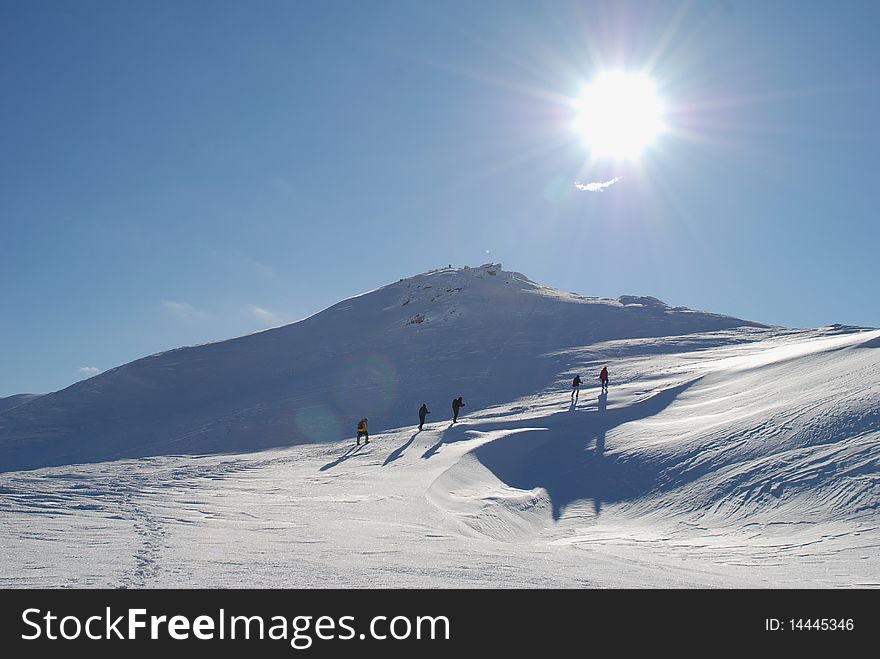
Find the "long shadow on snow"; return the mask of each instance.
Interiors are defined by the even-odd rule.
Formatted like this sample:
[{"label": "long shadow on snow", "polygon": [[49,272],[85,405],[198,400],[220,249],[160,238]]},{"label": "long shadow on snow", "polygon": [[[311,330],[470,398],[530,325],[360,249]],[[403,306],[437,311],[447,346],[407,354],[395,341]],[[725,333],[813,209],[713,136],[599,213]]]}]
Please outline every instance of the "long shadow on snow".
[{"label": "long shadow on snow", "polygon": [[[525,490],[544,487],[551,501],[554,520],[558,520],[565,508],[575,501],[592,500],[597,514],[601,511],[601,504],[634,499],[648,492],[656,486],[660,466],[632,454],[606,454],[606,436],[609,431],[624,424],[653,416],[663,411],[683,392],[698,380],[694,380],[661,392],[646,400],[621,408],[607,410],[607,396],[600,396],[599,410],[582,412],[559,412],[545,417],[527,420],[524,424],[542,432],[522,432],[492,441],[476,449],[474,453],[478,460],[498,478],[509,486]],[[511,429],[510,423],[480,425],[479,431]],[[468,430],[476,429],[472,426],[459,429],[445,441],[460,441]]]},{"label": "long shadow on snow", "polygon": [[351,447],[337,459],[320,467],[319,471],[326,471],[337,466],[348,459],[352,457],[361,450],[361,446],[365,446],[365,444],[360,445],[355,445]]},{"label": "long shadow on snow", "polygon": [[411,445],[414,440],[422,431],[416,430],[418,431],[414,432],[407,442],[396,449],[388,456],[383,464],[383,466],[387,465],[392,462],[400,458],[408,447]]},{"label": "long shadow on snow", "polygon": [[[448,443],[452,443],[470,438],[465,436],[466,431],[473,429],[466,424],[462,424],[457,426],[450,422],[446,430],[441,433],[438,442],[425,451],[421,457],[424,459],[428,459],[434,455],[439,450],[441,446]],[[457,427],[458,432],[454,432]]]}]

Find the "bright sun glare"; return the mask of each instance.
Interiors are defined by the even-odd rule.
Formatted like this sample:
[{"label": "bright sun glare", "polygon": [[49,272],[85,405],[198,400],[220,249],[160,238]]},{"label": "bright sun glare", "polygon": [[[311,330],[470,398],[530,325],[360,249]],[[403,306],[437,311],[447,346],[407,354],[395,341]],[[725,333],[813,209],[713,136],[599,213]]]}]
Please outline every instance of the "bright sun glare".
[{"label": "bright sun glare", "polygon": [[645,147],[651,144],[664,127],[664,108],[651,80],[645,76],[618,72],[608,72],[600,75],[585,89],[576,103],[576,129],[594,156],[627,159],[638,158]]}]

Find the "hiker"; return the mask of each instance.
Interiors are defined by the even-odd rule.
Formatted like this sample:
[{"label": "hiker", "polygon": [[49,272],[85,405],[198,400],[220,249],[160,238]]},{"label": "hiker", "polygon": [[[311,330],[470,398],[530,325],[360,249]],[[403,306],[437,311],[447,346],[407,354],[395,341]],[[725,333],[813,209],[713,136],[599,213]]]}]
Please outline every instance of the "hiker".
[{"label": "hiker", "polygon": [[369,443],[368,432],[368,420],[366,417],[359,421],[357,428],[357,445],[360,445],[360,440],[362,436],[365,438],[365,444]]},{"label": "hiker", "polygon": [[423,425],[425,422],[426,415],[431,413],[430,412],[424,402],[419,411],[419,423],[418,428],[420,432],[423,428]]},{"label": "hiker", "polygon": [[607,393],[608,385],[608,372],[607,367],[603,367],[601,371],[599,378],[601,382],[602,387],[602,391]]},{"label": "hiker", "polygon": [[461,396],[452,401],[453,419],[453,423],[457,422],[457,418],[459,414],[460,408],[465,406]]},{"label": "hiker", "polygon": [[573,405],[574,403],[575,405],[579,396],[579,388],[582,382],[580,377],[578,373],[572,382],[572,392],[571,397]]}]

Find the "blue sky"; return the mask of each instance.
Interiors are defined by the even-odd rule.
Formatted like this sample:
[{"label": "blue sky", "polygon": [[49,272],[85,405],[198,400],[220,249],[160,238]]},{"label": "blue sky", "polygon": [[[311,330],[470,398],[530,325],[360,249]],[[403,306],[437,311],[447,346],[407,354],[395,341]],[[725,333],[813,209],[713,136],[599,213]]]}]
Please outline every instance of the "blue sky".
[{"label": "blue sky", "polygon": [[[499,262],[544,284],[588,295],[652,294],[668,302],[797,328],[839,323],[880,326],[877,286],[880,82],[877,2],[842,2],[831,7],[799,2],[378,2],[1,1],[0,22],[0,395],[56,390],[92,373],[168,348],[234,336],[303,318],[344,298],[438,266]],[[596,160],[571,128],[571,100],[598,72],[611,69],[648,70],[668,108],[667,130],[637,162]],[[579,191],[573,182],[621,179],[600,193]]]}]

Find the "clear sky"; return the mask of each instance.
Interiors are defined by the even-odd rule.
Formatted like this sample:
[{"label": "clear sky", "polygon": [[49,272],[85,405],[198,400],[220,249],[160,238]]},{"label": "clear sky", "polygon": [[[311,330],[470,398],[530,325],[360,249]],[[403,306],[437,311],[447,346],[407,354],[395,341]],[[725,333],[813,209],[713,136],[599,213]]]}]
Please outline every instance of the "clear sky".
[{"label": "clear sky", "polygon": [[[880,3],[845,1],[831,5],[796,1],[591,2],[245,1],[0,0],[0,395],[57,390],[93,373],[160,350],[234,336],[306,317],[338,300],[432,268],[498,262],[543,284],[587,295],[651,294],[669,303],[799,328],[838,323],[880,326],[878,191],[880,132]],[[607,69],[647,73],[666,106],[666,131],[636,160],[597,159],[572,128],[572,103],[585,84]],[[573,184],[614,180],[601,191],[581,191]]]}]

